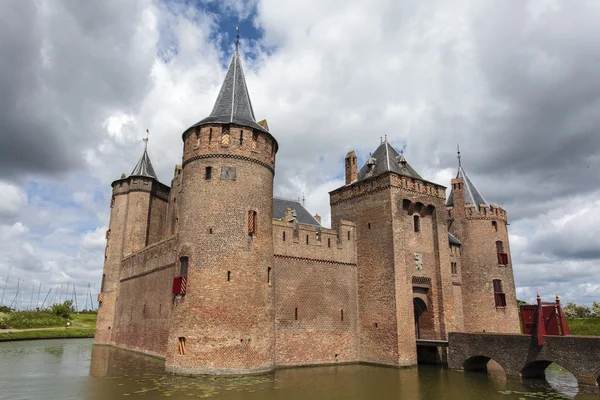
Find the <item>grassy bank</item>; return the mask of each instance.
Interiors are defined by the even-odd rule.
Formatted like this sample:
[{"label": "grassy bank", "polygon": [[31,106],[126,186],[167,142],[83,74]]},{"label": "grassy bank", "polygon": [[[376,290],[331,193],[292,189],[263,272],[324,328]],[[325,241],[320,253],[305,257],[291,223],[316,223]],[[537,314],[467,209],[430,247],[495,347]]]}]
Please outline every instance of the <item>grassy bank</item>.
[{"label": "grassy bank", "polygon": [[60,328],[58,329],[34,330],[27,330],[16,332],[12,332],[0,333],[0,342],[7,341],[26,340],[47,339],[70,338],[89,338],[94,336],[94,329],[84,328],[80,329],[74,328]]},{"label": "grassy bank", "polygon": [[[0,317],[2,328],[10,328],[10,331],[0,331],[0,341],[23,340],[61,338],[80,338],[93,337],[96,324],[96,314],[71,314],[69,319],[56,316],[48,312],[41,311],[37,312],[19,312],[1,313]],[[71,324],[68,328],[66,326],[68,322]]]},{"label": "grassy bank", "polygon": [[581,318],[567,319],[567,323],[572,335],[595,336],[600,336],[600,318],[596,317],[597,318]]}]

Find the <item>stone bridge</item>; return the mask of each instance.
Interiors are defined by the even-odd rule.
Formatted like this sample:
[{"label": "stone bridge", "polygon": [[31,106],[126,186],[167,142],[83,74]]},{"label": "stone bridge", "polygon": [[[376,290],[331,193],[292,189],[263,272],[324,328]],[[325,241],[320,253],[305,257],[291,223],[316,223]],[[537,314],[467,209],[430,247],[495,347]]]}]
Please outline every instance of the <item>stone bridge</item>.
[{"label": "stone bridge", "polygon": [[544,336],[544,346],[538,346],[536,337],[531,335],[515,334],[469,333],[449,332],[448,364],[449,368],[457,370],[476,371],[487,371],[487,362],[492,359],[502,366],[508,376],[520,376],[524,378],[545,378],[545,368],[553,362],[560,365],[569,371],[577,378],[579,386],[584,388],[597,387],[600,383],[600,337],[582,336]]}]

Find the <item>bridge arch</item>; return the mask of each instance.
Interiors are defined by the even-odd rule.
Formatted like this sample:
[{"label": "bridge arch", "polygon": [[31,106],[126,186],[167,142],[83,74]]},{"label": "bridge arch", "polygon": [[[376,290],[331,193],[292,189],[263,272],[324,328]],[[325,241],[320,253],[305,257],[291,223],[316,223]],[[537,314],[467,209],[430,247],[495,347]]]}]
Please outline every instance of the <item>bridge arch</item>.
[{"label": "bridge arch", "polygon": [[500,367],[504,372],[506,371],[504,367],[494,359],[488,356],[482,355],[475,355],[477,356],[472,356],[468,358],[463,362],[462,367],[464,371],[481,372],[488,373],[488,366],[492,361],[496,365]]},{"label": "bridge arch", "polygon": [[553,362],[568,371],[576,380],[576,373],[575,369],[563,362],[559,362],[552,360],[546,360],[542,359],[540,360],[535,360],[526,364],[522,369],[520,373],[522,378],[546,379],[546,370]]}]

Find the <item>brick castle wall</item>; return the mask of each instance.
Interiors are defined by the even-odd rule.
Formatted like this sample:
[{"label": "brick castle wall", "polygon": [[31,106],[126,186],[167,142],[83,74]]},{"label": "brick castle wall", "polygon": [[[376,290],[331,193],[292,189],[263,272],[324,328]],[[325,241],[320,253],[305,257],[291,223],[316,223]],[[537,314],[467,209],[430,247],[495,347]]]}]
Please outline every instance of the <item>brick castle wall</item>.
[{"label": "brick castle wall", "polygon": [[113,335],[114,341],[118,346],[159,356],[165,357],[168,337],[170,316],[173,305],[173,296],[171,292],[172,281],[175,275],[177,243],[174,237],[145,248],[124,258],[121,265],[120,293],[116,306],[116,318]]},{"label": "brick castle wall", "polygon": [[296,258],[276,256],[274,262],[274,270],[273,281],[275,289],[275,361],[278,366],[321,364],[358,361],[358,351],[357,328],[358,321],[356,283],[356,266],[351,264],[309,260]]}]

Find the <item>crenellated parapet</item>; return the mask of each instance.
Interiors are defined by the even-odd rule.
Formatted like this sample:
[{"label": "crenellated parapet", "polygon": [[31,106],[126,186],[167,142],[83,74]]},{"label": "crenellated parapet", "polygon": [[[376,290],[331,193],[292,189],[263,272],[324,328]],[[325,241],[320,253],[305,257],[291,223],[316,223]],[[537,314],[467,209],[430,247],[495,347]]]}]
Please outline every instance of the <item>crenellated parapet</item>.
[{"label": "crenellated parapet", "polygon": [[357,181],[330,192],[330,204],[334,205],[368,195],[371,193],[392,187],[401,189],[411,194],[438,199],[445,200],[445,187],[441,185],[424,180],[412,177],[394,173],[393,172],[385,175],[381,175]]},{"label": "crenellated parapet", "polygon": [[177,255],[177,245],[176,236],[172,236],[157,243],[151,245],[141,250],[128,255],[121,261],[121,271],[120,280],[121,282],[146,275],[164,268],[171,267],[176,263]]},{"label": "crenellated parapet", "polygon": [[481,204],[479,207],[479,211],[474,205],[465,205],[466,219],[472,219],[495,220],[507,221],[507,215],[506,211],[502,208],[498,206],[494,205]]},{"label": "crenellated parapet", "polygon": [[283,221],[273,220],[273,231],[274,253],[275,257],[303,259],[309,261],[318,261],[356,265],[356,225],[352,222],[341,220],[337,229],[330,229],[312,225],[299,224],[293,221]]},{"label": "crenellated parapet", "polygon": [[[212,124],[190,127],[183,135],[184,146],[183,161],[183,167],[190,163],[200,159],[212,158],[239,159],[253,162],[266,167],[274,173],[276,153],[278,149],[278,143],[271,134],[263,130],[254,129],[250,127],[237,125],[233,124]],[[225,173],[220,170],[220,174]]]}]

